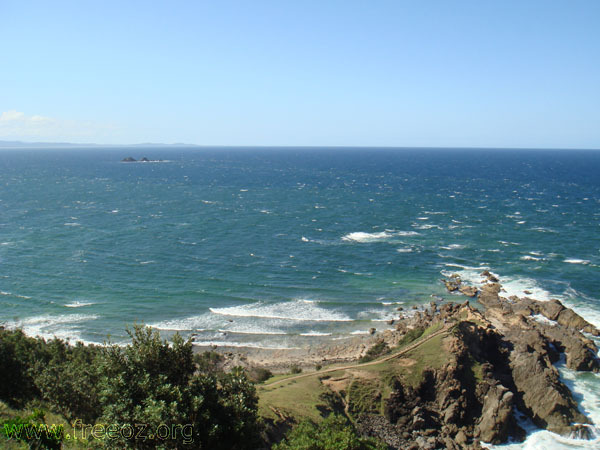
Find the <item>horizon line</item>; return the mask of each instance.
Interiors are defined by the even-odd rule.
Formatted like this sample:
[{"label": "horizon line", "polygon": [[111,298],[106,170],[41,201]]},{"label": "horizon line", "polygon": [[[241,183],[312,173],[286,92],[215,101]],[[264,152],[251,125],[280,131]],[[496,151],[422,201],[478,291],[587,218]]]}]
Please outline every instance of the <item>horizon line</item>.
[{"label": "horizon line", "polygon": [[34,149],[38,148],[55,149],[67,146],[74,149],[81,148],[110,147],[114,148],[137,147],[149,146],[156,147],[170,147],[227,148],[253,148],[274,149],[278,148],[287,149],[316,149],[320,148],[333,149],[452,149],[475,150],[567,150],[600,151],[600,147],[595,148],[589,147],[530,147],[510,146],[506,147],[494,146],[424,146],[386,145],[300,145],[283,144],[281,145],[275,144],[262,145],[246,144],[243,145],[239,144],[230,145],[226,144],[204,144],[182,143],[157,143],[147,142],[127,144],[110,144],[88,143],[60,142],[26,141],[17,141],[0,140],[0,149]]}]

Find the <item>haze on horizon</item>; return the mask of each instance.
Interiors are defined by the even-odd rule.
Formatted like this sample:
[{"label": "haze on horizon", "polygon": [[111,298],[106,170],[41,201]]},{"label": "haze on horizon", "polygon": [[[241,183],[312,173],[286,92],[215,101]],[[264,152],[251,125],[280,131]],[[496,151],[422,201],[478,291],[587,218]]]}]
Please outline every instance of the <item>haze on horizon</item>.
[{"label": "haze on horizon", "polygon": [[600,148],[600,2],[589,0],[566,2],[533,0],[525,2],[436,1],[420,2],[399,1],[213,2],[178,1],[158,4],[139,1],[122,2],[30,1],[9,0],[0,3],[0,35],[2,39],[0,69],[0,140],[124,144],[151,142],[256,146],[322,146]]}]

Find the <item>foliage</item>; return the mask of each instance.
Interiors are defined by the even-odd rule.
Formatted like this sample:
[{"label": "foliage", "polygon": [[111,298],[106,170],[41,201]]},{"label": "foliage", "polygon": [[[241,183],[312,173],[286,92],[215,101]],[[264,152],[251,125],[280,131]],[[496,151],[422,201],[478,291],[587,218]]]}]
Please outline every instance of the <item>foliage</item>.
[{"label": "foliage", "polygon": [[188,440],[183,434],[170,435],[168,439],[158,441],[159,437],[142,441],[121,437],[107,443],[114,447],[153,448],[157,445],[166,448],[184,447],[220,449],[252,448],[257,442],[257,399],[254,387],[247,379],[241,369],[217,378],[214,374],[195,374],[191,341],[185,341],[177,334],[170,344],[161,340],[159,334],[150,329],[137,326],[130,334],[133,343],[125,348],[113,346],[106,349],[102,366],[101,399],[103,406],[102,420],[107,423],[124,424],[144,423],[151,430],[164,426],[170,430],[187,425],[194,431]]},{"label": "foliage", "polygon": [[339,415],[331,415],[318,424],[306,420],[300,423],[290,431],[284,441],[273,446],[273,450],[379,450],[386,449],[384,445],[378,443],[374,440],[360,437],[344,417]]},{"label": "foliage", "polygon": [[20,441],[28,444],[30,449],[38,449],[59,450],[61,447],[61,443],[64,437],[63,431],[61,427],[48,427],[44,422],[45,416],[44,412],[40,410],[36,410],[33,414],[24,418],[16,416],[0,424],[0,434],[6,439]]},{"label": "foliage", "polygon": [[422,336],[425,330],[425,329],[417,327],[418,328],[413,328],[407,331],[407,332],[400,340],[397,345],[398,348],[402,347],[411,343],[416,340]]},{"label": "foliage", "polygon": [[[133,342],[124,348],[116,345],[104,347],[78,345],[72,346],[58,339],[47,341],[27,337],[20,331],[0,330],[0,399],[12,406],[19,407],[27,404],[44,402],[78,427],[94,424],[102,427],[112,425],[123,428],[143,423],[145,439],[129,433],[104,434],[104,439],[89,441],[91,445],[98,444],[105,448],[187,448],[240,449],[259,447],[258,400],[254,386],[248,379],[242,369],[238,368],[227,374],[218,369],[221,357],[213,351],[196,358],[200,366],[200,371],[194,361],[191,340],[185,341],[177,334],[171,342],[161,341],[159,333],[137,325],[129,334]],[[31,427],[43,414],[23,419],[13,413],[10,425]],[[47,439],[43,444],[37,438],[28,443],[36,448],[59,448],[60,444]]]},{"label": "foliage", "polygon": [[352,382],[348,389],[348,411],[352,416],[357,417],[362,414],[367,413],[377,414],[379,412],[381,405],[382,393],[378,382],[369,380],[358,380]]},{"label": "foliage", "polygon": [[36,363],[44,364],[49,358],[45,340],[27,337],[21,330],[6,330],[0,327],[0,381],[0,399],[15,407],[20,407],[35,398],[39,397],[40,393],[34,382],[35,375],[32,369]]},{"label": "foliage", "polygon": [[301,369],[298,365],[294,365],[290,367],[290,373],[293,374],[298,374],[302,372],[302,367]]},{"label": "foliage", "polygon": [[363,357],[359,359],[359,362],[362,363],[368,362],[375,359],[380,356],[385,354],[389,352],[389,347],[383,340],[379,340],[378,342],[371,347],[369,349]]},{"label": "foliage", "polygon": [[87,423],[94,423],[100,414],[101,410],[98,387],[100,376],[98,369],[100,363],[101,349],[95,346],[84,346],[81,342],[74,346],[70,346],[60,340],[56,339],[47,344],[49,360],[45,362],[38,362],[34,365],[35,379],[35,384],[41,393],[42,398],[54,409],[59,412],[71,422],[79,419]]},{"label": "foliage", "polygon": [[201,353],[193,355],[193,361],[197,366],[198,370],[202,373],[206,373],[217,374],[220,370],[220,365],[223,360],[223,356],[215,351],[208,351]]},{"label": "foliage", "polygon": [[260,367],[254,367],[247,370],[247,374],[250,379],[255,382],[261,383],[267,380],[273,376],[273,374],[270,370]]}]

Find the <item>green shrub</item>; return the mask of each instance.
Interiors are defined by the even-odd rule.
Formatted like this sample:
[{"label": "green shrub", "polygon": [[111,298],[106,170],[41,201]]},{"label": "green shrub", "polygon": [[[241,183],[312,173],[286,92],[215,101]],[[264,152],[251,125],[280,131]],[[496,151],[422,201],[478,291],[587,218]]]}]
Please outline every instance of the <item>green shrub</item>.
[{"label": "green shrub", "polygon": [[216,374],[221,371],[220,366],[224,358],[221,354],[214,351],[205,351],[205,352],[193,355],[193,362],[197,365],[198,369],[201,373],[210,374]]},{"label": "green shrub", "polygon": [[240,368],[218,377],[213,374],[195,374],[191,340],[185,341],[177,334],[170,343],[161,340],[159,334],[151,329],[138,326],[130,333],[132,344],[124,348],[116,346],[107,348],[102,362],[101,401],[103,408],[102,421],[106,423],[127,424],[146,423],[151,430],[164,425],[168,428],[189,425],[193,432],[187,440],[182,434],[175,439],[147,441],[143,444],[133,439],[112,439],[107,445],[117,447],[153,448],[158,445],[164,448],[192,448],[233,449],[256,448],[258,440],[257,407],[258,401],[254,387]]},{"label": "green shrub", "polygon": [[290,367],[290,373],[293,374],[298,374],[302,372],[302,368],[297,365],[294,365]]},{"label": "green shrub", "polygon": [[253,382],[261,383],[267,380],[273,376],[273,373],[269,370],[265,368],[257,367],[253,367],[247,371],[249,377]]},{"label": "green shrub", "polygon": [[342,416],[332,414],[319,424],[309,421],[302,421],[289,432],[284,441],[273,446],[273,450],[382,450],[388,447],[372,439],[362,438],[358,435],[350,423]]},{"label": "green shrub", "polygon": [[363,357],[359,359],[359,362],[362,363],[368,362],[376,358],[389,352],[390,348],[383,340],[379,340],[379,341],[369,348],[369,349]]},{"label": "green shrub", "polygon": [[50,359],[45,340],[27,337],[21,330],[6,330],[0,326],[0,398],[11,406],[18,408],[24,406],[27,402],[39,397],[41,393],[35,384],[34,367],[36,363],[44,364]]},{"label": "green shrub", "polygon": [[85,346],[80,342],[75,346],[70,346],[60,340],[53,340],[46,345],[50,358],[47,362],[35,364],[35,384],[41,393],[41,397],[55,410],[60,413],[71,422],[79,419],[87,423],[94,423],[101,414],[101,408],[99,394],[99,383],[101,375],[97,369],[101,364],[101,348],[96,346]]},{"label": "green shrub", "polygon": [[17,416],[5,421],[0,424],[0,435],[4,439],[10,441],[19,441],[25,443],[32,449],[60,450],[64,436],[64,431],[61,426],[47,426],[45,423],[45,415],[43,411],[39,410],[35,410],[30,416],[24,418]]},{"label": "green shrub", "polygon": [[414,328],[407,331],[407,333],[401,338],[402,339],[398,342],[397,347],[402,347],[411,343],[416,340],[422,336],[425,330],[424,328]]}]

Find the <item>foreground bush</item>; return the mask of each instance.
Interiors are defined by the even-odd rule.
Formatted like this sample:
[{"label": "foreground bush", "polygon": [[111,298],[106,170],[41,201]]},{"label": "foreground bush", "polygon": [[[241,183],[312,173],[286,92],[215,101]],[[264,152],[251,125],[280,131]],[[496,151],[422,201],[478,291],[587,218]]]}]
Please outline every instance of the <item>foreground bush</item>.
[{"label": "foreground bush", "polygon": [[359,437],[352,426],[343,416],[335,415],[331,415],[319,424],[309,421],[305,421],[301,422],[289,432],[285,440],[279,444],[274,445],[273,450],[383,450],[388,447],[373,440]]},{"label": "foreground bush", "polygon": [[[15,407],[22,407],[26,404],[44,402],[63,415],[73,426],[75,436],[83,437],[96,447],[150,449],[157,448],[250,449],[260,448],[257,411],[258,400],[254,386],[240,368],[226,374],[215,369],[211,363],[199,370],[194,361],[191,341],[185,341],[177,334],[170,343],[161,340],[158,332],[137,325],[129,334],[133,342],[124,348],[116,345],[107,347],[71,346],[58,339],[46,342],[42,339],[27,338],[21,331],[0,330],[0,399]],[[57,448],[61,444],[35,440],[30,443],[31,448]],[[92,424],[102,432],[92,434]],[[15,418],[17,424],[25,419]]]}]

